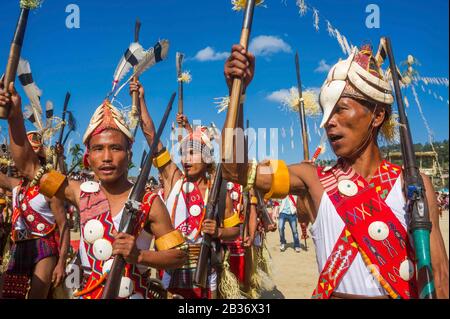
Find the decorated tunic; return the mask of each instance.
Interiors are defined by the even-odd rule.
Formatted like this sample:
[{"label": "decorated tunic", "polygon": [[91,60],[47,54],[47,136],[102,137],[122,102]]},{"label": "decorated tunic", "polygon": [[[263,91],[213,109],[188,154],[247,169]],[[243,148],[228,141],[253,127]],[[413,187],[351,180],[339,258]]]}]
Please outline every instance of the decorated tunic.
[{"label": "decorated tunic", "polygon": [[[79,251],[82,264],[84,269],[87,269],[88,279],[81,289],[75,295],[84,299],[97,299],[101,298],[106,280],[114,259],[112,255],[113,231],[118,231],[119,226],[123,211],[113,217],[111,213],[108,200],[97,183],[93,182],[86,182],[81,185],[80,202],[81,234],[80,247]],[[140,299],[153,297],[148,287],[147,280],[145,273],[148,267],[144,265],[136,265],[126,264],[124,274],[121,280],[118,298]],[[143,229],[147,220],[154,200],[158,195],[151,193],[146,193],[143,198],[141,209],[137,218],[136,226],[132,233],[137,238],[136,242],[137,248],[149,250],[152,237]]]},{"label": "decorated tunic", "polygon": [[[244,284],[245,278],[245,249],[242,244],[242,237],[240,234],[235,240],[231,241],[227,241],[223,240],[222,243],[225,244],[230,252],[230,269],[242,285]],[[238,214],[240,223],[243,223],[245,217],[243,214],[243,197],[242,186],[236,183],[228,182],[227,185],[227,196],[230,196],[233,204],[233,214]],[[235,227],[239,225],[235,225]]]},{"label": "decorated tunic", "polygon": [[216,290],[217,282],[217,276],[215,271],[211,269],[208,275],[207,286],[207,290],[196,287],[193,282],[201,243],[203,239],[201,232],[201,225],[204,218],[209,189],[206,192],[204,200],[197,183],[187,182],[185,176],[176,182],[171,191],[165,203],[170,214],[172,223],[174,227],[182,232],[188,246],[188,262],[180,268],[172,271],[166,271],[162,272],[162,280],[164,287],[172,293],[180,294],[185,298],[203,298],[211,296],[211,293]]},{"label": "decorated tunic", "polygon": [[373,297],[389,294],[392,298],[413,298],[417,296],[414,267],[414,253],[409,236],[406,231],[408,220],[402,188],[401,168],[384,160],[371,180],[367,182],[340,159],[335,167],[318,168],[319,177],[325,189],[319,208],[317,218],[311,229],[316,250],[318,266],[321,272],[317,287],[313,294],[313,298],[329,298],[334,291],[343,293]]},{"label": "decorated tunic", "polygon": [[12,235],[12,240],[16,242],[21,241],[46,237],[54,231],[56,226],[54,216],[46,199],[45,196],[39,193],[39,187],[37,186],[27,188],[22,186],[22,181],[21,184],[13,189],[13,198]]}]

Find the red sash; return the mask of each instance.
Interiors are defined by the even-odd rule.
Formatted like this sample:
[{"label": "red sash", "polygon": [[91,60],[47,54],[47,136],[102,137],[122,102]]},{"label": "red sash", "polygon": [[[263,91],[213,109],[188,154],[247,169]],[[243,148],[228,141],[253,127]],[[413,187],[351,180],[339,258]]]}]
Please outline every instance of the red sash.
[{"label": "red sash", "polygon": [[[21,182],[18,187],[16,196],[13,200],[15,201],[15,207],[13,211],[12,221],[13,229],[11,234],[11,238],[14,242],[45,237],[54,231],[56,227],[56,223],[51,223],[47,220],[38,212],[33,209],[30,203],[34,198],[40,195],[38,186],[26,188],[22,186],[23,182]],[[19,219],[20,217],[26,226],[25,230],[16,230],[14,228]]]},{"label": "red sash", "polygon": [[293,195],[290,194],[288,195],[290,200],[291,200],[292,205],[295,207],[297,206],[297,203]]},{"label": "red sash", "polygon": [[[80,201],[80,217],[84,220],[81,231],[84,232],[84,228],[89,220],[96,219],[103,225],[104,233],[103,238],[112,244],[114,240],[113,233],[114,225],[110,211],[108,201],[106,197],[101,190],[96,193],[87,193],[81,192]],[[84,299],[99,299],[102,295],[107,276],[103,275],[103,266],[107,261],[98,260],[95,256],[93,243],[89,243],[86,241],[83,242],[92,271],[86,283],[83,288],[81,295]],[[129,277],[133,283],[133,294],[139,294],[145,298],[150,299],[153,297],[148,289],[146,279],[140,272],[137,265],[131,265],[127,263],[125,267],[124,277]],[[133,233],[137,238],[144,227],[154,199],[159,195],[151,193],[146,193],[143,199],[140,213]]]},{"label": "red sash", "polygon": [[[337,165],[330,170],[326,171],[321,167],[318,168],[319,177],[329,197],[345,224],[344,229],[333,249],[319,277],[318,285],[314,291],[312,298],[319,299],[328,299],[339,284],[357,255],[361,253],[364,261],[374,276],[393,298],[417,298],[417,292],[415,275],[405,276],[405,263],[409,259],[412,263],[415,259],[414,252],[411,246],[405,229],[385,201],[386,197],[401,174],[401,168],[386,161],[382,162],[377,172],[369,184],[351,168],[340,160]],[[344,186],[354,190],[344,195],[339,191],[338,182],[343,182]]]},{"label": "red sash", "polygon": [[[183,181],[180,192],[182,195],[186,204],[187,214],[188,217],[175,228],[179,230],[191,241],[195,241],[201,234],[201,224],[203,220],[205,212],[205,204],[200,190],[196,182],[189,182],[193,187],[191,192],[186,193],[184,189],[184,185],[187,184],[186,179],[183,179]],[[172,210],[176,212],[178,201],[177,199]],[[172,216],[172,222],[175,223],[175,216]],[[197,214],[200,210],[200,212],[197,216]]]}]

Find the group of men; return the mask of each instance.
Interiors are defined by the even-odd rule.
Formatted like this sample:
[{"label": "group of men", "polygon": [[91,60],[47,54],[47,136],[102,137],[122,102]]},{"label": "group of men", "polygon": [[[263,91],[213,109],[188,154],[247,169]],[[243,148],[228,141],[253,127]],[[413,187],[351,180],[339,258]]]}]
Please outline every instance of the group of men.
[{"label": "group of men", "polygon": [[[414,248],[409,232],[409,223],[402,186],[402,168],[383,159],[377,143],[378,136],[391,120],[393,95],[369,46],[364,46],[333,66],[321,90],[320,104],[324,113],[322,123],[338,162],[334,167],[320,167],[308,162],[287,166],[283,161],[274,159],[250,163],[222,162],[222,175],[226,181],[227,194],[221,206],[223,219],[205,219],[206,205],[214,178],[217,173],[212,144],[213,135],[207,127],[191,128],[185,115],[177,113],[177,123],[188,131],[180,142],[181,167],[174,162],[168,149],[160,141],[154,155],[153,164],[159,171],[162,187],[157,194],[149,188],[142,199],[135,228],[131,234],[118,232],[125,205],[133,187],[128,178],[128,168],[131,161],[134,136],[120,112],[107,99],[97,108],[83,137],[85,148],[84,165],[94,173],[94,180],[83,182],[67,178],[47,165],[40,155],[42,145],[38,134],[26,135],[21,99],[13,84],[6,88],[0,88],[0,107],[12,107],[8,119],[11,155],[21,179],[0,175],[0,187],[12,191],[13,212],[11,257],[3,281],[3,298],[46,298],[52,284],[57,285],[63,281],[69,239],[63,205],[66,201],[79,210],[81,237],[78,252],[83,278],[81,285],[74,293],[76,298],[97,299],[102,297],[115,254],[123,256],[127,264],[120,282],[118,298],[155,298],[149,283],[149,268],[157,269],[164,289],[170,295],[185,298],[219,298],[227,294],[217,289],[224,270],[219,263],[209,263],[206,287],[197,286],[194,281],[201,244],[206,233],[225,248],[227,261],[244,295],[252,289],[252,247],[258,234],[259,211],[258,192],[267,200],[271,198],[286,198],[280,208],[282,220],[297,221],[293,209],[298,197],[310,199],[312,216],[310,232],[316,248],[319,276],[313,298],[418,298]],[[438,210],[432,183],[423,176],[432,225],[430,240],[432,265],[437,296],[448,299],[448,260],[439,226]],[[255,73],[255,56],[239,45],[234,45],[224,67],[225,80],[231,93],[233,79],[241,78],[247,91]],[[153,145],[156,129],[146,104],[144,87],[138,82],[131,82],[130,93],[138,92],[141,129],[149,145]],[[246,231],[240,232],[245,219]],[[301,248],[296,240],[295,248]],[[155,249],[150,249],[153,240]]]}]

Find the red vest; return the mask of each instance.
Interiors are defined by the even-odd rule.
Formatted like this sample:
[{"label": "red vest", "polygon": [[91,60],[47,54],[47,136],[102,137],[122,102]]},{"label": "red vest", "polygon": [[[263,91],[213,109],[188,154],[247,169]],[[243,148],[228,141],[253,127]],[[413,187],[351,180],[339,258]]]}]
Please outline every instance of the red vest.
[{"label": "red vest", "polygon": [[364,261],[374,276],[386,290],[392,298],[417,298],[417,292],[414,265],[415,256],[406,231],[385,200],[391,189],[402,172],[400,167],[384,160],[369,183],[346,164],[341,159],[335,167],[327,169],[319,167],[318,172],[319,178],[335,208],[345,224],[344,230],[336,243],[320,275],[317,287],[313,293],[313,298],[322,299],[328,299],[334,290],[345,275],[359,252],[362,256]]},{"label": "red vest", "polygon": [[[15,195],[14,201],[15,207],[13,211],[12,222],[13,228],[11,237],[14,242],[44,237],[50,234],[55,230],[56,224],[50,222],[46,219],[38,212],[33,209],[29,202],[38,196],[44,196],[39,193],[39,186],[36,186],[27,188],[23,186],[23,181],[21,181],[18,187],[16,197]],[[14,229],[17,222],[20,218],[25,225],[25,229],[19,230]]]},{"label": "red vest", "polygon": [[[111,266],[113,258],[111,254],[112,250],[114,224],[111,215],[108,200],[101,190],[92,194],[81,191],[80,200],[80,206],[81,230],[83,234],[83,243],[92,271],[83,290],[82,297],[85,299],[97,299],[101,298],[107,277],[107,273]],[[119,298],[152,298],[146,280],[141,274],[136,265],[126,264],[124,275],[122,278]],[[144,227],[146,222],[154,200],[158,195],[151,193],[147,193],[144,197],[136,226],[133,232],[134,236],[137,238]]]}]

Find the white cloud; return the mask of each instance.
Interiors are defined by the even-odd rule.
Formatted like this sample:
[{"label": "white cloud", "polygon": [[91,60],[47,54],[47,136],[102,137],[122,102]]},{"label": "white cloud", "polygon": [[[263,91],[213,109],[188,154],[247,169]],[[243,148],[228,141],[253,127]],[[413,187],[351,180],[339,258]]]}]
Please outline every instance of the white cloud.
[{"label": "white cloud", "polygon": [[280,89],[282,90],[275,91],[266,96],[266,99],[273,102],[280,103],[281,103],[287,99],[290,95],[289,89]]},{"label": "white cloud", "polygon": [[291,53],[292,51],[290,45],[285,42],[280,38],[273,36],[262,35],[254,38],[251,42],[249,46],[249,51],[253,53],[256,56],[269,56],[280,52]]},{"label": "white cloud", "polygon": [[224,60],[225,59],[229,56],[229,52],[215,52],[215,50],[209,46],[197,52],[194,58],[196,60],[201,62],[210,61]]},{"label": "white cloud", "polygon": [[314,71],[314,72],[319,73],[324,73],[328,72],[331,68],[331,66],[325,62],[327,61],[323,59],[319,61],[319,65],[318,66]]},{"label": "white cloud", "polygon": [[[297,88],[293,87],[289,89],[281,89],[273,92],[267,95],[266,98],[269,101],[277,103],[282,103],[289,99],[290,95],[290,90],[295,89]],[[305,89],[303,89],[303,92],[308,91],[312,91],[315,95],[319,96],[320,91],[320,87],[309,87]]]}]

